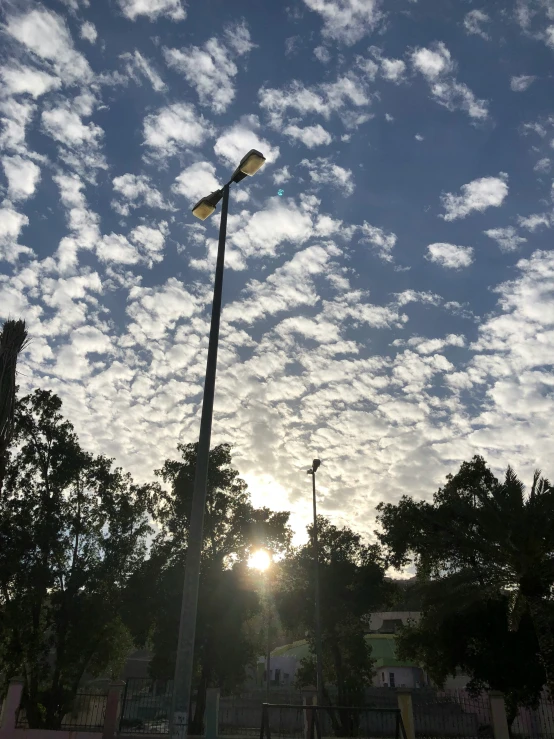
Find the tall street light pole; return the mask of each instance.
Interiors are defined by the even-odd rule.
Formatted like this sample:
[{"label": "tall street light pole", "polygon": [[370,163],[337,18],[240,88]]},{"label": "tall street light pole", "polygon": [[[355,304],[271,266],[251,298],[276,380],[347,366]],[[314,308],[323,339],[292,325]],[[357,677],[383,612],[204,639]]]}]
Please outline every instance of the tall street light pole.
[{"label": "tall street light pole", "polygon": [[170,736],[174,739],[186,739],[187,734],[191,691],[201,557],[203,542],[203,526],[206,497],[218,347],[221,307],[229,191],[230,184],[239,182],[247,176],[255,174],[265,162],[263,155],[252,149],[242,160],[228,183],[221,189],[200,200],[191,211],[203,221],[215,211],[218,202],[223,199],[220,226],[208,351],[203,400],[193,493],[192,506],[188,536],[186,561],[174,679],[170,725]]},{"label": "tall street light pole", "polygon": [[270,665],[271,658],[270,641],[271,615],[268,575],[270,575],[267,568],[264,573],[264,583],[266,614],[266,639],[267,637],[266,646],[266,702],[269,703],[270,693],[270,674],[271,676]]},{"label": "tall street light pole", "polygon": [[249,565],[259,570],[263,577],[263,592],[265,603],[266,627],[266,702],[269,703],[270,691],[270,657],[271,659],[270,644],[271,610],[269,577],[272,560],[271,553],[266,550],[262,549],[254,553],[250,559]]},{"label": "tall street light pole", "polygon": [[322,653],[321,620],[320,591],[318,540],[317,512],[316,501],[316,473],[321,464],[320,459],[314,459],[311,467],[306,473],[312,475],[313,501],[313,547],[315,578],[315,633],[316,655],[317,701],[319,705],[323,705],[323,689],[324,685],[323,680]]}]

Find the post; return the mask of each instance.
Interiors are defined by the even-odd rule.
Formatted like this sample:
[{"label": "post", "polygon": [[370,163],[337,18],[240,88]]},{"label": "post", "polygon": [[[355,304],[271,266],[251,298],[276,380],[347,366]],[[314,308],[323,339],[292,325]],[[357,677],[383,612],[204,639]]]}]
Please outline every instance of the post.
[{"label": "post", "polygon": [[316,656],[316,668],[317,688],[318,704],[323,706],[323,680],[322,657],[321,623],[320,608],[320,588],[319,567],[318,544],[317,510],[316,503],[316,476],[315,469],[312,470],[313,493],[313,516],[314,520],[313,527],[313,543],[314,557],[315,579],[315,628]]},{"label": "post", "polygon": [[9,683],[7,694],[5,698],[1,719],[0,732],[0,736],[5,735],[9,737],[16,728],[17,716],[21,701],[24,685],[24,678],[19,676],[11,679]]},{"label": "post", "polygon": [[270,616],[269,599],[266,592],[266,610],[267,632],[266,657],[266,702],[269,703],[270,693],[270,661],[271,657],[270,650]]},{"label": "post", "polygon": [[509,739],[509,731],[506,713],[504,697],[503,693],[499,691],[489,691],[489,699],[490,703],[493,728],[494,739]]},{"label": "post", "polygon": [[312,739],[313,735],[314,721],[314,710],[311,710],[307,707],[317,705],[317,688],[314,686],[306,686],[302,691],[302,704],[306,707],[303,711],[303,726],[304,730],[303,735],[303,739]]},{"label": "post", "polygon": [[170,724],[170,734],[173,739],[186,739],[191,691],[200,570],[203,541],[203,525],[207,488],[210,446],[215,387],[224,266],[226,232],[229,196],[229,183],[223,187],[223,199],[220,226],[209,341],[200,430],[198,445],[191,515],[189,527],[186,562],[176,660]]},{"label": "post", "polygon": [[123,690],[126,685],[124,681],[113,681],[110,685],[108,690],[102,735],[102,739],[114,739],[118,731],[118,716],[120,703]]},{"label": "post", "polygon": [[397,688],[397,699],[404,728],[405,734],[405,739],[415,739],[415,727],[413,711],[412,693],[411,689],[401,688]]},{"label": "post", "polygon": [[220,692],[219,688],[208,688],[206,692],[205,726],[205,739],[218,739],[219,729],[219,710]]}]

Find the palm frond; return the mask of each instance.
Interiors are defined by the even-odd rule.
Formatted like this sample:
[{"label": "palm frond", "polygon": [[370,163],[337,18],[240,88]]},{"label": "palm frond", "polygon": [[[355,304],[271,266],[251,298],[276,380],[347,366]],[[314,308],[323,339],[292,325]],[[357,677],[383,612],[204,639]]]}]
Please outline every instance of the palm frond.
[{"label": "palm frond", "polygon": [[26,329],[25,321],[8,319],[4,324],[0,333],[0,458],[5,455],[10,443],[13,434],[14,416],[16,392],[16,373],[18,356],[28,343],[28,333]]}]

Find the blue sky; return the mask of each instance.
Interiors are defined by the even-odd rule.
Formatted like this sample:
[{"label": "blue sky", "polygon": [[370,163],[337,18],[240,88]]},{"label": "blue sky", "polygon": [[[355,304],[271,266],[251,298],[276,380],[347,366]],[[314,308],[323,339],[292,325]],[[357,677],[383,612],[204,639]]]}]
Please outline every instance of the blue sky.
[{"label": "blue sky", "polygon": [[0,80],[0,318],[25,316],[33,339],[21,364],[21,391],[47,386],[61,395],[67,413],[88,449],[109,455],[143,481],[183,442],[197,440],[219,214],[201,224],[189,212],[195,201],[220,186],[251,147],[268,157],[264,169],[232,190],[213,442],[231,441],[237,467],[250,485],[255,503],[291,509],[299,531],[310,516],[310,481],[304,472],[314,456],[321,456],[321,512],[371,533],[376,503],[406,494],[430,497],[447,473],[478,452],[499,472],[510,462],[527,479],[535,466],[550,474],[554,425],[554,255],[551,245],[552,212],[554,1],[544,0],[492,3],[415,0],[232,0],[57,0],[29,2],[4,2]]}]

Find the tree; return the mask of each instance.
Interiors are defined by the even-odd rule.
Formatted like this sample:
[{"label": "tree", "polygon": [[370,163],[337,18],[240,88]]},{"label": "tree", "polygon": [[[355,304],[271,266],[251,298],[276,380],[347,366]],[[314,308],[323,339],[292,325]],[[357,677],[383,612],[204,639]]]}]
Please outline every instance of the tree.
[{"label": "tree", "polygon": [[[378,546],[363,543],[360,536],[347,527],[340,529],[323,516],[318,516],[318,528],[323,670],[325,687],[324,696],[327,704],[332,705],[331,684],[336,688],[336,706],[360,705],[363,698],[364,688],[372,683],[373,671],[371,650],[365,639],[365,621],[373,607],[380,607],[392,597],[395,590],[394,584],[386,582],[384,564]],[[283,564],[279,597],[281,618],[286,626],[302,623],[308,635],[310,654],[301,664],[297,673],[297,682],[301,685],[316,684],[314,631],[314,564],[312,543],[298,548]],[[334,711],[330,713],[336,735],[350,735],[351,714],[339,712],[338,718]],[[313,525],[307,531],[313,537]]]},{"label": "tree", "polygon": [[[210,453],[207,496],[204,523],[204,538],[195,645],[194,671],[195,709],[189,733],[202,734],[206,687],[217,686],[229,691],[237,689],[244,681],[247,668],[254,664],[261,645],[253,641],[248,624],[261,608],[253,576],[245,564],[254,549],[264,547],[278,554],[288,551],[292,534],[288,523],[289,513],[252,507],[246,484],[232,466],[231,447],[226,443],[213,448]],[[152,676],[166,678],[173,675],[176,653],[181,598],[196,460],[197,444],[179,445],[181,460],[167,460],[158,474],[168,486],[154,514],[160,529],[152,544],[151,555],[133,585],[135,594],[129,596],[132,603],[141,592],[143,607],[140,614],[128,610],[128,622],[137,643],[149,641],[154,652],[151,668]]]},{"label": "tree", "polygon": [[511,630],[509,623],[509,600],[505,595],[494,600],[477,601],[462,609],[455,609],[454,604],[449,614],[426,603],[422,619],[418,624],[403,627],[398,637],[398,654],[401,659],[412,660],[423,666],[436,684],[442,687],[448,675],[454,675],[458,668],[471,677],[468,687],[469,693],[480,693],[484,689],[499,690],[505,694],[508,721],[511,725],[520,705],[536,707],[545,681],[545,671],[537,656],[538,646],[531,619],[528,614],[523,614],[517,630]]},{"label": "tree", "polygon": [[12,440],[14,425],[14,418],[16,395],[16,373],[18,356],[26,345],[28,336],[24,320],[6,320],[0,332],[0,495],[1,497],[8,459],[8,451]]},{"label": "tree", "polygon": [[457,474],[447,476],[447,484],[435,494],[432,503],[414,501],[405,495],[397,505],[380,503],[378,519],[383,529],[378,535],[386,549],[389,563],[399,568],[411,563],[416,565],[428,598],[440,615],[465,608],[474,603],[509,598],[508,621],[511,629],[516,631],[525,612],[532,620],[547,681],[552,690],[554,679],[554,655],[552,587],[554,583],[554,488],[536,471],[529,494],[509,466],[502,483],[493,475],[482,457],[476,456],[469,462],[464,462]]},{"label": "tree", "polygon": [[138,486],[106,457],[89,455],[80,446],[72,425],[61,416],[61,400],[50,392],[38,390],[17,403],[14,430],[16,449],[7,467],[4,495],[0,500],[0,656],[8,676],[22,673],[25,681],[22,705],[32,728],[59,728],[64,715],[70,710],[84,671],[95,676],[109,671],[114,677],[118,675],[130,644],[128,632],[122,621],[120,610],[122,589],[145,556],[146,538],[149,533],[148,514],[153,508],[158,491],[158,485]]}]

